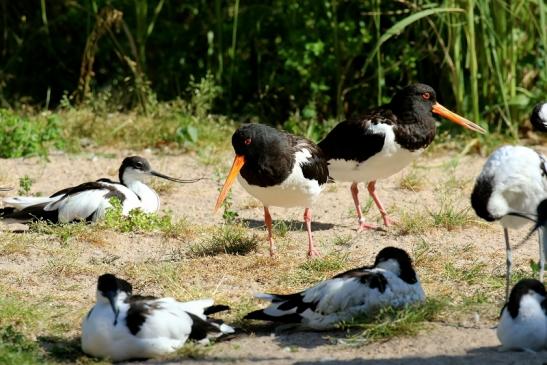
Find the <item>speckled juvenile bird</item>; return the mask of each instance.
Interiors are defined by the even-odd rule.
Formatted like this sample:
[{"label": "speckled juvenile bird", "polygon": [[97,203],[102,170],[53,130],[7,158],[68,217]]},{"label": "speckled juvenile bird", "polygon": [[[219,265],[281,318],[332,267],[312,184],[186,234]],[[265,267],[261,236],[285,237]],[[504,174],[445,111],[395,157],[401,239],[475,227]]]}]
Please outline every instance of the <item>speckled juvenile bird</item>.
[{"label": "speckled juvenile bird", "polygon": [[359,222],[359,230],[373,227],[363,221],[358,188],[359,181],[367,183],[368,191],[382,215],[384,224],[388,226],[391,222],[375,191],[376,181],[391,176],[400,171],[418,157],[421,153],[434,139],[436,132],[436,121],[432,114],[439,115],[466,128],[482,133],[486,132],[483,128],[452,112],[438,103],[435,90],[430,86],[418,83],[407,86],[395,94],[390,103],[369,111],[359,117],[340,122],[318,145],[324,153],[329,165],[329,175],[336,181],[345,181],[352,182],[351,191]]},{"label": "speckled juvenile bird", "polygon": [[224,324],[220,321],[208,319],[208,315],[230,309],[222,305],[213,305],[213,299],[206,299],[187,302],[180,302],[173,298],[157,298],[150,296],[133,295],[130,283],[111,274],[103,274],[98,279],[96,297],[96,303],[84,319],[82,326],[81,344],[83,352],[92,356],[106,358],[116,361],[151,358],[171,353],[182,347],[188,339],[208,343],[209,338],[234,333],[233,328]]}]

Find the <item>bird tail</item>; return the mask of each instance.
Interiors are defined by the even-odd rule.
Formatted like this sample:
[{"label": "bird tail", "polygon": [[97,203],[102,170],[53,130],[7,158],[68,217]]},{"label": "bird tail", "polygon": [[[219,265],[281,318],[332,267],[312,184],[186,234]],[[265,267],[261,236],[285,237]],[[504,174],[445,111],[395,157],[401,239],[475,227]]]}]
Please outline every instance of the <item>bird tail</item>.
[{"label": "bird tail", "polygon": [[268,314],[270,307],[269,308],[254,311],[249,313],[243,317],[243,319],[252,320],[257,320],[277,322],[284,323],[301,323],[303,318],[300,314],[294,312],[294,310],[288,311],[282,311],[277,309]]},{"label": "bird tail", "polygon": [[21,210],[31,206],[47,203],[57,200],[56,198],[44,197],[34,197],[18,196],[13,197],[8,197],[3,200],[4,206],[13,208],[17,210]]},{"label": "bird tail", "polygon": [[230,307],[225,305],[211,305],[211,306],[204,308],[203,314],[204,313],[205,315],[209,315],[220,312],[230,310]]}]

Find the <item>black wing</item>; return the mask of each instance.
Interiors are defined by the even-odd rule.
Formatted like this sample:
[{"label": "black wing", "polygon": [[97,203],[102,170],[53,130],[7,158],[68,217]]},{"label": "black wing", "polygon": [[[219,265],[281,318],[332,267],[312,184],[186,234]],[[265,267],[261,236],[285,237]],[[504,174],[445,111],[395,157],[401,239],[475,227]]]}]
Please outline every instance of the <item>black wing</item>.
[{"label": "black wing", "polygon": [[72,195],[82,192],[96,189],[101,190],[105,189],[110,191],[104,197],[108,199],[112,197],[117,197],[122,203],[125,199],[125,195],[121,192],[109,184],[116,183],[106,179],[101,179],[96,181],[83,183],[74,187],[64,189],[57,192],[49,197],[54,197],[64,195],[59,201],[61,201]]},{"label": "black wing", "polygon": [[292,135],[287,133],[287,137],[294,153],[303,149],[307,149],[312,156],[308,162],[301,165],[302,171],[305,178],[311,180],[317,180],[320,185],[326,183],[329,177],[327,160],[321,148],[311,141],[305,138]]},{"label": "black wing", "polygon": [[353,161],[362,162],[381,151],[384,145],[385,138],[385,134],[381,132],[375,131],[372,127],[377,124],[395,124],[396,118],[392,112],[386,109],[377,109],[362,117],[341,122],[318,144],[323,151],[328,160],[335,159],[351,160]]}]

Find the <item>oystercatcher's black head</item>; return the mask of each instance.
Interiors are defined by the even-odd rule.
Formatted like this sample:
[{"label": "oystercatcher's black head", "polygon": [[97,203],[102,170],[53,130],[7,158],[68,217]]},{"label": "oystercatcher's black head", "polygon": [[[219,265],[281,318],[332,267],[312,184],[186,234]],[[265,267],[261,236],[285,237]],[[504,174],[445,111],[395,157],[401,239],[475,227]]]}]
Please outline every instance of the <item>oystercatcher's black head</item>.
[{"label": "oystercatcher's black head", "polygon": [[531,115],[530,120],[534,130],[540,132],[547,132],[547,100],[536,105]]},{"label": "oystercatcher's black head", "polygon": [[437,102],[436,93],[432,87],[426,84],[416,83],[408,86],[396,93],[390,102],[390,106],[394,113],[400,117],[401,123],[407,121],[412,122],[425,119],[432,117],[432,113],[437,114],[449,120],[466,128],[482,133],[487,133],[483,128],[451,111],[446,108]]},{"label": "oystercatcher's black head", "polygon": [[404,281],[408,283],[413,284],[417,282],[416,274],[413,268],[412,261],[410,257],[405,250],[390,246],[382,249],[377,255],[375,260],[374,267],[379,267],[393,272],[399,276]]},{"label": "oystercatcher's black head", "polygon": [[273,143],[279,143],[282,141],[280,132],[273,128],[262,124],[246,124],[236,130],[232,137],[232,144],[236,155],[244,156],[248,159],[258,155],[263,155],[268,148],[272,146]]},{"label": "oystercatcher's black head", "polygon": [[232,167],[229,172],[223,187],[217,199],[215,207],[215,212],[217,211],[226,197],[238,174],[246,162],[251,161],[257,162],[275,146],[282,150],[284,149],[283,144],[288,142],[281,137],[284,135],[274,128],[260,124],[246,124],[236,130],[232,137],[232,144],[236,155]]},{"label": "oystercatcher's black head", "polygon": [[117,303],[117,299],[119,295],[123,293],[125,297],[132,295],[132,285],[128,282],[122,279],[117,278],[115,275],[107,273],[102,275],[98,278],[97,291],[97,302],[108,302],[110,305],[115,315],[114,324],[115,326],[117,322],[117,318],[119,314],[119,309]]},{"label": "oystercatcher's black head", "polygon": [[119,170],[119,179],[121,183],[125,185],[129,184],[134,181],[141,181],[144,177],[149,175],[159,177],[168,180],[181,183],[189,183],[199,181],[200,179],[196,179],[184,180],[171,177],[165,175],[153,170],[149,162],[145,158],[138,156],[130,156],[123,160]]},{"label": "oystercatcher's black head", "polygon": [[512,318],[516,318],[518,316],[520,304],[521,300],[524,295],[530,295],[536,298],[540,304],[543,302],[547,296],[544,284],[537,280],[533,279],[523,279],[516,284],[513,288],[510,294],[508,303],[507,304],[507,308]]}]

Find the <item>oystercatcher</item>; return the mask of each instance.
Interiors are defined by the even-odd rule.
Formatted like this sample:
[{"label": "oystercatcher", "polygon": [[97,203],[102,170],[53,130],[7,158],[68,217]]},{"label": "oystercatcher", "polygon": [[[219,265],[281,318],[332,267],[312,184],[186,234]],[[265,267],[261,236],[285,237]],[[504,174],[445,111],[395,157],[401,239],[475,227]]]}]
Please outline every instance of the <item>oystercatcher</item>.
[{"label": "oystercatcher", "polygon": [[412,265],[411,257],[403,250],[393,247],[386,247],[380,251],[376,257],[374,266],[366,266],[345,272],[301,292],[287,295],[269,294],[258,294],[257,298],[264,299],[272,302],[269,307],[249,313],[243,318],[247,319],[264,320],[296,325],[302,328],[321,330],[332,328],[339,322],[351,320],[354,316],[370,314],[382,307],[390,306],[399,307],[414,303],[419,303],[425,301],[425,295]]},{"label": "oystercatcher", "polygon": [[538,103],[533,110],[530,119],[532,125],[535,130],[541,132],[547,132],[547,101],[543,101],[545,102]]},{"label": "oystercatcher", "polygon": [[396,93],[389,104],[369,111],[361,117],[341,122],[318,144],[328,160],[330,177],[337,181],[352,181],[351,191],[359,222],[358,230],[373,228],[363,220],[358,192],[358,182],[368,182],[367,188],[382,216],[385,226],[392,224],[375,191],[376,181],[390,176],[398,172],[409,164],[433,141],[436,131],[436,121],[431,113],[437,114],[469,129],[482,133],[486,132],[483,128],[448,110],[437,102],[435,90],[426,84],[413,84]]},{"label": "oystercatcher", "polygon": [[119,170],[119,183],[108,179],[102,179],[92,182],[88,182],[61,190],[48,197],[32,197],[18,196],[4,199],[4,208],[0,210],[0,218],[9,219],[23,222],[43,219],[55,223],[66,223],[80,220],[95,221],[103,217],[107,208],[111,207],[110,198],[115,197],[119,199],[122,204],[122,211],[125,216],[133,209],[140,209],[147,213],[158,212],[160,205],[160,201],[156,192],[144,183],[146,176],[154,176],[181,183],[195,182],[201,179],[184,180],[173,178],[152,170],[148,160],[138,156],[124,158]]},{"label": "oystercatcher", "polygon": [[547,294],[543,283],[533,279],[523,279],[516,284],[510,294],[508,303],[502,308],[500,321],[497,328],[497,336],[501,343],[503,350],[520,350],[537,351],[547,347]]},{"label": "oystercatcher", "polygon": [[328,178],[328,170],[327,163],[320,149],[312,141],[260,124],[246,124],[236,130],[232,137],[232,144],[236,155],[231,169],[216,202],[215,211],[220,207],[229,191],[237,176],[240,183],[247,192],[262,202],[264,206],[264,218],[267,229],[271,256],[275,252],[272,234],[272,220],[269,210],[269,206],[288,207],[305,207],[304,219],[308,236],[308,256],[315,256],[319,254],[314,245],[311,230],[311,207],[321,191]]},{"label": "oystercatcher", "polygon": [[213,299],[206,299],[187,302],[180,302],[173,298],[157,298],[150,296],[132,295],[132,287],[130,283],[111,274],[102,274],[97,281],[96,303],[84,319],[82,326],[81,344],[83,352],[92,356],[108,358],[114,361],[149,358],[164,355],[176,351],[189,339],[207,343],[209,338],[234,333],[234,329],[218,321],[208,319],[207,315],[230,309],[223,305],[213,305]]},{"label": "oystercatcher", "polygon": [[[508,230],[518,228],[527,223],[526,216],[535,215],[537,207],[542,200],[547,197],[547,166],[543,155],[529,148],[521,146],[502,146],[490,155],[476,181],[471,197],[471,205],[479,217],[487,221],[499,221],[503,227],[506,247],[506,299],[508,298],[512,263],[512,256]],[[544,255],[540,236],[540,276],[543,280]]]}]

